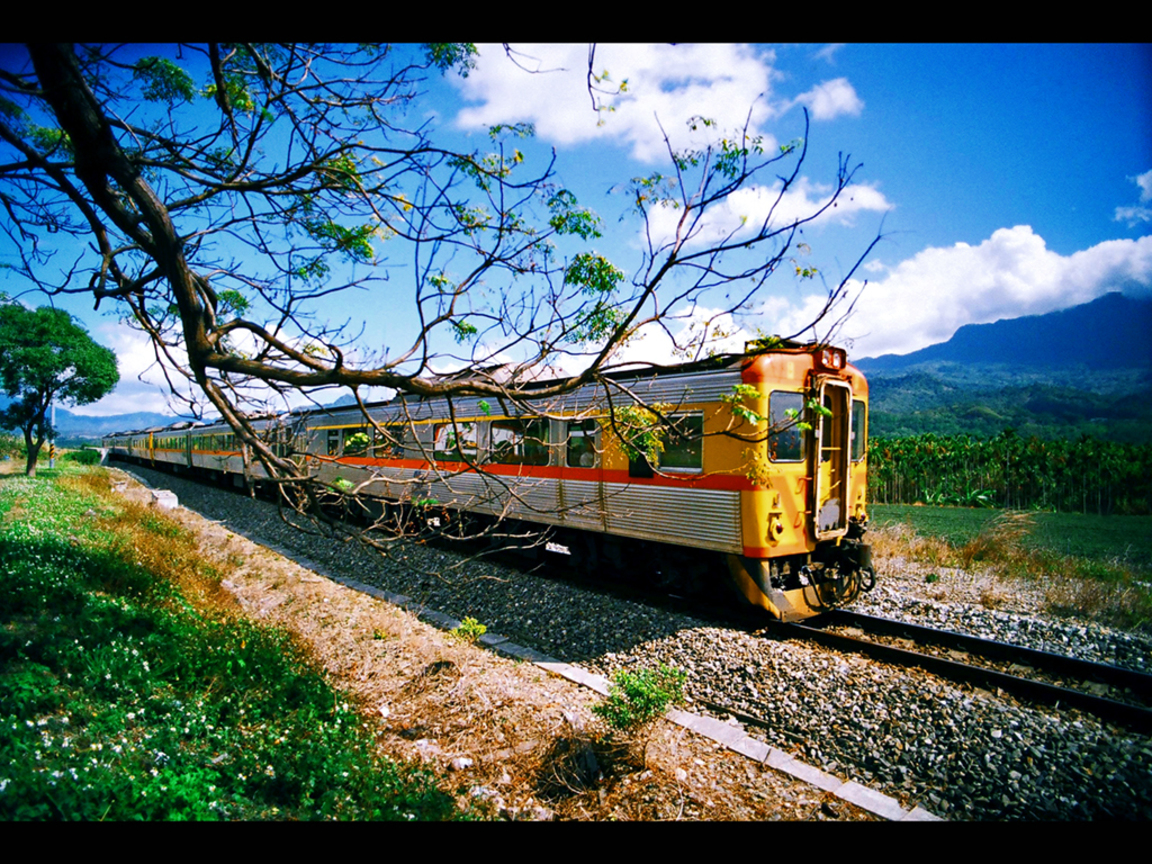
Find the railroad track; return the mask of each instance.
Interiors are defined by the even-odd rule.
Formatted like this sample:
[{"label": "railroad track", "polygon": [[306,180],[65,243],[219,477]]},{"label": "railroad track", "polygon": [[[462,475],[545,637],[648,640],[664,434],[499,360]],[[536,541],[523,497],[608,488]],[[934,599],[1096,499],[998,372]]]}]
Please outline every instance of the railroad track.
[{"label": "railroad track", "polygon": [[[1146,734],[1152,731],[1152,675],[948,631],[837,609],[818,618],[799,623],[773,625],[770,630],[775,634],[804,639],[838,650],[864,654],[886,662],[917,667],[949,679],[1043,703],[1073,707]],[[909,643],[928,647],[935,654],[909,647]]]}]

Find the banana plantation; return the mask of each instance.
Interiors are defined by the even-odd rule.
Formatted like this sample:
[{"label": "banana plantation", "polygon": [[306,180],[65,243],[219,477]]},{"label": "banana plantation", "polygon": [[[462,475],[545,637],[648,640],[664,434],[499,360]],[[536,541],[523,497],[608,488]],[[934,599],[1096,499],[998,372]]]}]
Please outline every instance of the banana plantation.
[{"label": "banana plantation", "polygon": [[1010,429],[986,440],[965,435],[944,436],[928,433],[913,437],[871,439],[868,452],[870,497],[874,502],[888,504],[915,503],[1071,511],[1105,514],[1147,514],[1152,512],[1152,445],[1124,444],[1085,436],[1076,441],[1023,438]]}]

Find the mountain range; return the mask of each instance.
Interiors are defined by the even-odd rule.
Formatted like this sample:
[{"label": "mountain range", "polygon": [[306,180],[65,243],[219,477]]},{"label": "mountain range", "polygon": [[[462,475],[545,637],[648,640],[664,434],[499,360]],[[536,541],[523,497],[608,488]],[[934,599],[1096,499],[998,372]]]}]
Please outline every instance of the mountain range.
[{"label": "mountain range", "polygon": [[[870,430],[873,436],[915,435],[920,433],[993,435],[1011,426],[1024,436],[1065,437],[1086,434],[1121,441],[1152,443],[1152,302],[1111,293],[1086,304],[1051,313],[960,327],[950,340],[904,355],[888,355],[851,361],[868,376],[871,404]],[[83,416],[57,408],[58,439],[65,445],[98,438],[107,432],[167,425],[181,418],[146,412],[100,417]],[[347,395],[333,404],[351,402]],[[8,403],[0,394],[0,408]]]},{"label": "mountain range", "polygon": [[993,323],[964,325],[948,340],[905,355],[887,355],[853,361],[865,374],[903,370],[932,363],[1001,364],[1028,369],[1056,369],[1083,366],[1093,370],[1152,369],[1152,300],[1132,299],[1118,292],[1112,292],[1086,304],[1050,313],[997,321]]},{"label": "mountain range", "polygon": [[1086,304],[1051,313],[961,327],[950,340],[904,355],[889,355],[852,361],[868,377],[871,402],[871,432],[876,437],[927,433],[989,436],[1011,427],[1024,436],[1075,437],[1084,434],[1133,443],[1152,443],[1152,300],[1134,299],[1112,292]]}]

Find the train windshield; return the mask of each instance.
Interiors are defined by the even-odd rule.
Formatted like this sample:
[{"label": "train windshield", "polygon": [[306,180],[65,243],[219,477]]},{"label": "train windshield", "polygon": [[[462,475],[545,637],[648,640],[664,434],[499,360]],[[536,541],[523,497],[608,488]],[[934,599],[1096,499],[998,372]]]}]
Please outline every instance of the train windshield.
[{"label": "train windshield", "polygon": [[860,400],[853,400],[852,411],[851,436],[852,440],[851,449],[851,457],[853,462],[858,462],[863,459],[867,451],[866,424],[866,415],[867,411],[865,403]]},{"label": "train windshield", "polygon": [[769,405],[769,416],[770,428],[777,431],[770,434],[768,444],[771,461],[802,461],[805,457],[806,434],[796,427],[796,423],[802,419],[804,407],[804,395],[798,392],[774,391],[770,394]]}]

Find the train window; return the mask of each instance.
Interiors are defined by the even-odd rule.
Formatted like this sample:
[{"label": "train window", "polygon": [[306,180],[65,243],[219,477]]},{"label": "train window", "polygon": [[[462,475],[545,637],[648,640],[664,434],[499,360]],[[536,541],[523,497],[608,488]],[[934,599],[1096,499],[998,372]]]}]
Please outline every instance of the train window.
[{"label": "train window", "polygon": [[665,435],[664,448],[659,460],[660,470],[679,471],[702,471],[703,414],[689,414],[671,417],[672,422]]},{"label": "train window", "polygon": [[853,400],[852,411],[852,423],[851,434],[852,438],[851,449],[851,459],[855,462],[864,458],[867,449],[866,428],[866,404],[860,400]]},{"label": "train window", "polygon": [[345,455],[361,457],[367,455],[371,440],[370,429],[367,427],[361,427],[354,430],[346,430],[346,435],[344,443]]},{"label": "train window", "polygon": [[[769,435],[768,442],[769,456],[772,461],[802,461],[805,457],[805,433],[795,427],[795,422],[803,419],[804,397],[802,393],[782,391],[772,391],[769,400],[769,420],[771,428],[776,428],[780,430]],[[789,412],[796,412],[790,416]]]},{"label": "train window", "polygon": [[394,459],[404,458],[404,449],[402,443],[404,436],[404,425],[382,426],[374,432],[374,438],[372,450],[372,455],[377,458]]},{"label": "train window", "polygon": [[433,447],[433,458],[438,461],[463,461],[474,462],[477,457],[477,424],[469,422],[457,422],[436,426]]},{"label": "train window", "polygon": [[567,434],[566,463],[569,467],[588,468],[593,468],[597,466],[596,437],[598,426],[597,421],[593,420],[567,422]]},{"label": "train window", "polygon": [[549,425],[547,421],[535,420],[526,421],[518,420],[500,420],[491,422],[491,461],[500,464],[542,466],[549,464]]}]

